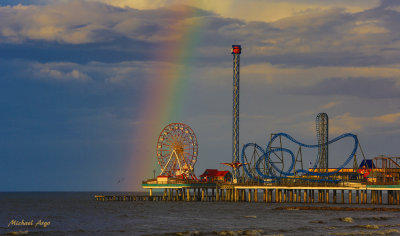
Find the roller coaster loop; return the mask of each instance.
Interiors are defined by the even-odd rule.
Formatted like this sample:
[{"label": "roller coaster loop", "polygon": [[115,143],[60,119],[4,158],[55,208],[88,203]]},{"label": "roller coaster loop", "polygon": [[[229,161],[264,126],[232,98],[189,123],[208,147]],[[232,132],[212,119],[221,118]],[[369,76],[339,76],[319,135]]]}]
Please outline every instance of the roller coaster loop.
[{"label": "roller coaster loop", "polygon": [[[277,148],[271,149],[271,145],[277,137],[283,137],[303,147],[310,148],[317,148],[322,145],[312,145],[302,143],[298,141],[292,137],[288,134],[284,133],[276,133],[271,139],[267,145],[266,152],[258,144],[254,143],[249,143],[243,146],[241,158],[243,163],[245,162],[244,157],[246,148],[253,147],[259,150],[262,154],[257,161],[255,165],[256,172],[258,173],[259,177],[253,176],[248,169],[249,168],[245,165],[242,167],[251,180],[260,181],[260,177],[263,179],[271,179],[269,180],[277,179],[283,177],[287,177],[296,175],[292,171],[296,162],[295,157],[292,151],[288,149],[284,148]],[[347,137],[350,137],[354,139],[354,147],[351,153],[348,157],[347,160],[334,171],[323,173],[318,173],[302,169],[296,171],[296,173],[303,173],[307,175],[314,176],[327,177],[337,173],[347,165],[351,161],[355,154],[357,150],[358,146],[358,139],[356,135],[349,133],[345,133],[331,140],[326,144],[322,144],[324,145],[328,145]],[[287,171],[282,170],[269,160],[270,154],[274,153],[276,152],[285,152],[290,154],[292,161],[290,166]],[[269,175],[262,173],[260,169],[261,160],[265,160],[265,168],[268,168],[268,164],[278,172],[282,177],[275,176],[272,171],[268,171]],[[323,181],[331,181],[327,179]]]}]

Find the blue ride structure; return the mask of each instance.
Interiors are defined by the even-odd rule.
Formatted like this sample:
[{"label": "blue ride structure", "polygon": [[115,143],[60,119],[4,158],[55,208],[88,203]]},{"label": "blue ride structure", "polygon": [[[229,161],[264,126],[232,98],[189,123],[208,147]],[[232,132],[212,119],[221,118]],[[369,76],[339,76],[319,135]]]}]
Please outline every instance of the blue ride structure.
[{"label": "blue ride structure", "polygon": [[[314,181],[333,181],[326,177],[328,177],[337,173],[347,165],[354,157],[359,145],[358,139],[356,135],[349,133],[345,133],[325,143],[313,144],[313,145],[302,143],[286,133],[276,133],[268,143],[266,149],[264,149],[256,143],[248,143],[242,148],[241,159],[244,171],[250,180],[261,182],[275,182],[282,178],[294,177],[296,175],[304,175],[322,177],[318,179],[308,179]],[[304,169],[293,170],[296,163],[295,155],[291,150],[283,147],[273,148],[272,143],[278,138],[285,138],[301,147],[310,148],[321,148],[322,144],[326,146],[345,138],[352,138],[354,141],[354,147],[344,163],[333,171],[327,172],[321,172],[311,171]],[[270,159],[270,155],[278,152],[283,152],[288,153],[291,157],[291,162],[289,167],[286,171],[280,168]],[[249,165],[245,160],[245,152],[247,148],[252,148],[261,154],[254,164],[255,164],[255,171],[250,171]],[[316,166],[315,164],[312,170],[315,170]],[[265,171],[261,171],[262,168]]]}]

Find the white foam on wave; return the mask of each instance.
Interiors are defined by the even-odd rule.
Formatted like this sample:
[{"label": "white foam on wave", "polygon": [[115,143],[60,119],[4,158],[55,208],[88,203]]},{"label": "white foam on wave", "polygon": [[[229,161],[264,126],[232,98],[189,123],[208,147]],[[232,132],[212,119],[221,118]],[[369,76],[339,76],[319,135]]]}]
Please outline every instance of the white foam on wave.
[{"label": "white foam on wave", "polygon": [[242,216],[245,218],[257,218],[257,216],[253,215],[250,215],[246,216]]},{"label": "white foam on wave", "polygon": [[352,217],[343,217],[345,218],[340,218],[340,221],[349,223],[353,223],[353,221],[354,221]]}]

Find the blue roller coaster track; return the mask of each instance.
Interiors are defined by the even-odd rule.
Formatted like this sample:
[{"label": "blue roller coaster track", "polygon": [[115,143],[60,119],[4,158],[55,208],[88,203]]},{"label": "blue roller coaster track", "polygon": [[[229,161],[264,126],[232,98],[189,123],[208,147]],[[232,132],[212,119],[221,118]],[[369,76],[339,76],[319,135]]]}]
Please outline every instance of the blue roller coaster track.
[{"label": "blue roller coaster track", "polygon": [[[320,148],[321,144],[311,145],[302,143],[298,141],[288,134],[284,133],[276,133],[271,139],[268,143],[266,150],[265,150],[256,143],[249,143],[243,146],[241,157],[242,163],[244,163],[243,168],[248,177],[252,180],[260,182],[275,182],[282,178],[286,178],[296,176],[293,170],[296,162],[295,157],[293,153],[290,149],[284,148],[271,148],[271,144],[279,137],[283,137],[298,145],[302,147],[311,148]],[[331,140],[326,144],[321,145],[328,145],[338,141],[344,138],[350,137],[354,139],[354,147],[352,151],[344,163],[338,167],[335,171],[319,173],[320,172],[309,171],[304,169],[296,170],[296,173],[312,176],[322,177],[323,178],[314,181],[333,181],[327,178],[328,177],[337,173],[347,165],[353,158],[357,150],[359,143],[357,136],[353,134],[349,133],[345,133]],[[288,153],[291,157],[292,162],[287,170],[285,171],[279,168],[274,162],[270,161],[270,154],[277,152],[284,152]],[[254,176],[249,170],[245,162],[245,150],[250,147],[252,147],[257,150],[260,151],[261,155],[258,159],[255,164],[255,170],[259,176]],[[264,168],[269,170],[264,174],[260,169],[260,165],[264,159]],[[271,168],[273,168],[279,175],[274,174]],[[312,167],[315,169],[316,166]]]}]

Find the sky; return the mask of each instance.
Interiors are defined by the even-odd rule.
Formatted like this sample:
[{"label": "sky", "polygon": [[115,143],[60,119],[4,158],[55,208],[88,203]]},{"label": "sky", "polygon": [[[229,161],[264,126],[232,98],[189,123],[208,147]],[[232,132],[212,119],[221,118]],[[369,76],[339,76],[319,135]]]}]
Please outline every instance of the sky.
[{"label": "sky", "polygon": [[[232,161],[232,57],[230,50],[233,43],[242,45],[240,76],[240,145],[253,142],[265,147],[272,133],[285,132],[305,143],[316,144],[315,118],[319,112],[326,112],[329,117],[329,137],[333,138],[343,133],[356,133],[367,159],[380,155],[395,156],[400,154],[398,143],[400,139],[400,2],[393,0],[248,0],[190,0],[186,1],[172,0],[1,0],[0,8],[0,191],[138,191],[142,180],[153,177],[153,170],[159,173],[156,154],[156,142],[163,127],[173,122],[183,122],[193,128],[198,140],[200,150],[194,172],[199,175],[207,168],[223,168],[220,163]],[[351,151],[352,139],[344,139],[330,147],[329,166],[339,166]],[[310,150],[303,158],[304,163],[315,160],[316,150]]]}]

